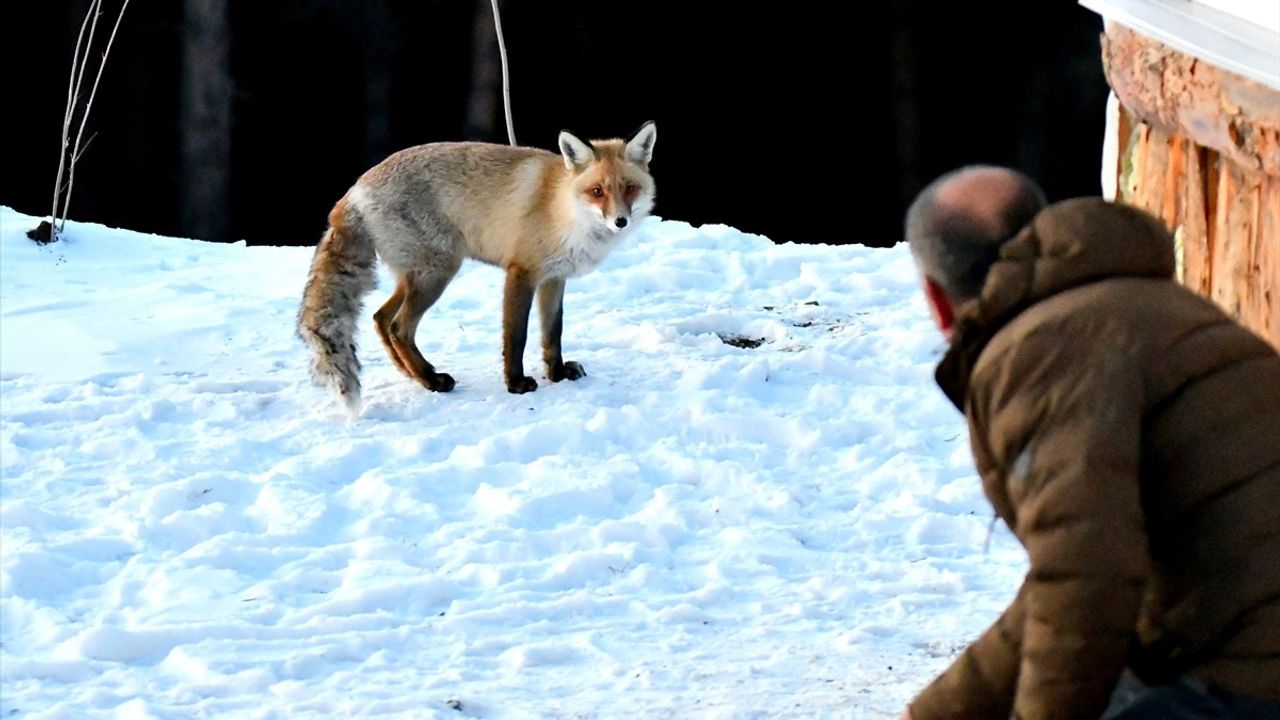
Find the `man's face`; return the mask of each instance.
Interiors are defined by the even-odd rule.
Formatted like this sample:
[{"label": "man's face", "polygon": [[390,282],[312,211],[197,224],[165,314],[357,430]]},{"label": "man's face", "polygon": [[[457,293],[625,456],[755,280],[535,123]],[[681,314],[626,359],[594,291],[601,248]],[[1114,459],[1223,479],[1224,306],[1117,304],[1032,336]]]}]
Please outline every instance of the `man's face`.
[{"label": "man's face", "polygon": [[948,341],[953,340],[955,331],[953,306],[939,285],[925,276],[923,280],[924,295],[932,317],[939,330]]}]

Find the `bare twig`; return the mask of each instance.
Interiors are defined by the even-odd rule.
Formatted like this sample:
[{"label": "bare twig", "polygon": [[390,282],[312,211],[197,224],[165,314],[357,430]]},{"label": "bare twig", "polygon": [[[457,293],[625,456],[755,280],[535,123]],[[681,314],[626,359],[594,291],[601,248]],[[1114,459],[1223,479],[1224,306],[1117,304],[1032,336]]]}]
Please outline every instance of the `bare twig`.
[{"label": "bare twig", "polygon": [[[58,203],[64,187],[63,183],[70,129],[75,107],[78,102],[78,90],[77,75],[83,77],[81,58],[82,47],[87,48],[84,42],[85,31],[92,17],[96,29],[97,14],[96,9],[101,0],[96,0],[87,11],[78,35],[70,71],[62,131],[59,161],[50,217],[51,226],[57,222]],[[90,45],[92,41],[92,31],[89,38]]]},{"label": "bare twig", "polygon": [[[68,114],[74,120],[75,107],[79,100],[85,72],[88,65],[89,51],[92,47],[96,33],[96,27],[102,14],[102,0],[92,0],[89,9],[92,19],[89,30],[89,37],[83,49],[79,65],[76,71],[77,75],[73,97],[73,105]],[[77,47],[77,52],[81,51]]]},{"label": "bare twig", "polygon": [[[57,231],[61,232],[65,226],[74,182],[75,166],[81,152],[80,148],[84,130],[102,75],[105,64],[112,47],[122,20],[130,0],[124,0],[101,58],[90,94],[83,111],[72,152],[72,158],[68,171],[68,182],[61,221]],[[98,0],[99,8],[102,0]]]},{"label": "bare twig", "polygon": [[85,153],[89,147],[92,141],[97,135],[96,131],[85,141],[83,147],[72,157],[71,161],[73,164],[79,160]]},{"label": "bare twig", "polygon": [[[96,132],[85,141],[83,146],[75,156],[70,159],[72,163],[77,162],[85,153],[91,144],[92,140],[98,136]],[[54,192],[60,196],[66,186],[60,181]]]}]

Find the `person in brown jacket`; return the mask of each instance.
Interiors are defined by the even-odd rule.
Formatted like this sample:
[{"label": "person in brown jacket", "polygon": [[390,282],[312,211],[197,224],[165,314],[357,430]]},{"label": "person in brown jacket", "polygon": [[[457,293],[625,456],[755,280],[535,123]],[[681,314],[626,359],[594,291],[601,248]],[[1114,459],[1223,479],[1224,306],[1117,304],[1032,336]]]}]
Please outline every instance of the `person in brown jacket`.
[{"label": "person in brown jacket", "polygon": [[[995,511],[1026,548],[1030,567],[1017,597],[999,619],[912,702],[904,716],[914,720],[1040,718],[1280,718],[1280,358],[1275,349],[1175,280],[1174,242],[1158,220],[1135,208],[1088,197],[1047,205],[1035,182],[1009,169],[970,166],[941,177],[923,191],[906,214],[906,233],[936,321],[950,345],[935,374],[943,391],[966,416],[976,467]],[[1122,676],[1140,681],[1136,700],[1122,708],[1117,685]]]}]

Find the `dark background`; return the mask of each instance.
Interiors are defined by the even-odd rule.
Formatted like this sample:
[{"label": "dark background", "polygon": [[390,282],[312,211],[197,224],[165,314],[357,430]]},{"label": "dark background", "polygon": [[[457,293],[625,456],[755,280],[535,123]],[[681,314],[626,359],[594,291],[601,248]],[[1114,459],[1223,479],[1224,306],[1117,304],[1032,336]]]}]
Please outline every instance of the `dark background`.
[{"label": "dark background", "polygon": [[[552,149],[560,128],[593,138],[626,135],[649,119],[659,127],[653,170],[659,186],[657,215],[696,223],[723,223],[785,241],[888,245],[898,241],[904,206],[930,178],[964,163],[983,162],[1017,166],[1041,181],[1051,199],[1097,194],[1106,90],[1097,49],[1101,19],[1069,0],[964,3],[893,0],[878,2],[610,2],[579,0],[505,0],[502,19],[510,56],[516,133],[521,143]],[[164,234],[268,244],[314,244],[323,230],[328,209],[363,170],[400,147],[438,140],[474,139],[506,142],[488,0],[133,0],[120,28],[87,129],[97,134],[78,168],[70,218]],[[48,214],[72,49],[88,0],[5,3],[5,100],[0,202],[32,215]],[[108,0],[99,33],[99,49],[120,2]]]}]

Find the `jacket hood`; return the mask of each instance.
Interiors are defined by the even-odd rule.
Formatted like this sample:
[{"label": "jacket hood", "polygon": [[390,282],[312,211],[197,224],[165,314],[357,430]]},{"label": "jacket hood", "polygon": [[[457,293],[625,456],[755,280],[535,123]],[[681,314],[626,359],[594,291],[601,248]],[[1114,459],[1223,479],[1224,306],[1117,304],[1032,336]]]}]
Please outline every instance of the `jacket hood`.
[{"label": "jacket hood", "polygon": [[1172,278],[1176,269],[1173,238],[1156,217],[1136,208],[1093,198],[1080,198],[1060,202],[1043,209],[1027,226],[1001,246],[997,261],[990,267],[980,296],[957,307],[955,337],[936,371],[936,380],[951,401],[963,412],[965,395],[971,373],[980,353],[997,331],[1021,312],[1036,303],[1077,286],[1112,277]]}]

